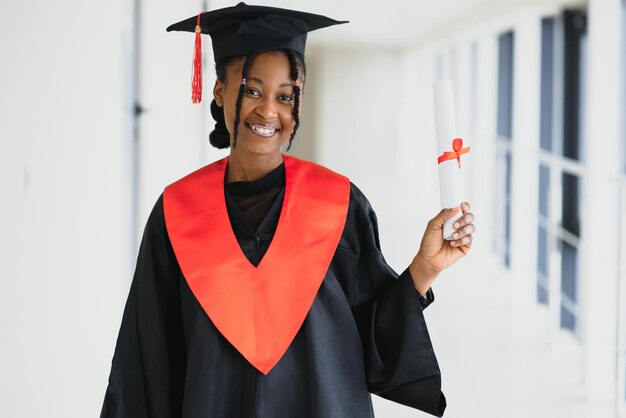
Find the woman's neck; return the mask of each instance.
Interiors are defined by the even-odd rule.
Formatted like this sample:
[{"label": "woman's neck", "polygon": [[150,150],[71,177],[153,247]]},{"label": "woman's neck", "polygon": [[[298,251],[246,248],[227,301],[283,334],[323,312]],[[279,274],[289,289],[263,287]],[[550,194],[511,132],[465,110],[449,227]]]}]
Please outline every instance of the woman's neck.
[{"label": "woman's neck", "polygon": [[253,181],[261,178],[278,167],[283,162],[282,153],[264,156],[253,155],[247,156],[243,156],[237,153],[231,151],[228,162],[226,177],[226,183],[237,181]]}]

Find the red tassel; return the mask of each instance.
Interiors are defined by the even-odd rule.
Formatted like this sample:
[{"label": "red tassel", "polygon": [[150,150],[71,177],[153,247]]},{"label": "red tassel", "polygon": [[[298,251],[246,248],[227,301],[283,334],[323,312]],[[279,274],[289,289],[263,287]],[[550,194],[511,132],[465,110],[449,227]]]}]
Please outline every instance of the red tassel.
[{"label": "red tassel", "polygon": [[202,52],[201,33],[200,18],[202,14],[201,12],[197,17],[197,24],[195,30],[195,43],[193,61],[192,91],[192,103],[196,104],[201,102],[202,96]]}]

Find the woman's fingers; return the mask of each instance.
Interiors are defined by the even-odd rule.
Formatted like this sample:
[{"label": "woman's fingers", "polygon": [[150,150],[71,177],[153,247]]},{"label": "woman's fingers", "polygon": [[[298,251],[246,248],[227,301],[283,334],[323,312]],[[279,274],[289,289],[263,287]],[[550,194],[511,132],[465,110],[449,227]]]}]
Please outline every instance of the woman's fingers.
[{"label": "woman's fingers", "polygon": [[456,230],[452,235],[452,238],[456,240],[457,239],[470,235],[474,232],[476,228],[473,224],[469,224]]},{"label": "woman's fingers", "polygon": [[471,206],[469,202],[462,202],[461,207],[463,214],[453,225],[455,231],[452,236],[453,240],[449,243],[453,246],[465,246],[470,247],[473,240],[472,234],[476,229],[472,223],[474,220],[474,215],[469,212]]},{"label": "woman's fingers", "polygon": [[467,212],[456,221],[453,225],[453,226],[456,230],[465,225],[470,224],[474,221],[474,216],[471,212]]},{"label": "woman's fingers", "polygon": [[464,245],[468,247],[471,246],[473,239],[472,235],[468,235],[458,239],[450,241],[451,246],[459,246]]}]

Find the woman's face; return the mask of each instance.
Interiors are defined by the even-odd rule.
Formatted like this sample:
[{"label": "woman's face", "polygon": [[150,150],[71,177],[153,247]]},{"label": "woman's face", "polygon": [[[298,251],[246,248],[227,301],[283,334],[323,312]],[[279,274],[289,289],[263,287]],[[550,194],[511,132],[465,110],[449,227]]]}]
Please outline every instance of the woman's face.
[{"label": "woman's face", "polygon": [[231,135],[231,153],[244,153],[258,156],[265,155],[280,154],[280,148],[289,138],[294,128],[293,108],[294,104],[294,91],[289,61],[286,55],[279,51],[270,51],[259,54],[254,60],[248,71],[244,93],[242,100],[236,147],[232,148],[237,99],[241,82],[241,72],[245,60],[236,63],[228,68],[225,82],[217,80],[214,89],[214,96],[218,105],[223,107],[226,125]]}]

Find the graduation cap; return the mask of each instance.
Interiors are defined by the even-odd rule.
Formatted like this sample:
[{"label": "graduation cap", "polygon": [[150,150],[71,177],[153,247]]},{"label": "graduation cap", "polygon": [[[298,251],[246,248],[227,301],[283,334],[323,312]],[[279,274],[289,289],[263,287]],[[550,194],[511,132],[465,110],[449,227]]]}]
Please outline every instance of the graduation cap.
[{"label": "graduation cap", "polygon": [[348,23],[348,21],[339,21],[320,15],[298,11],[273,7],[250,5],[240,2],[236,6],[205,12],[168,26],[167,31],[178,31],[195,32],[194,65],[194,75],[192,81],[192,103],[199,103],[201,99],[202,80],[201,57],[201,43],[200,34],[207,34],[211,36],[215,61],[226,57],[243,56],[270,50],[283,49],[289,49],[304,55],[307,33],[314,30],[338,24]]}]

